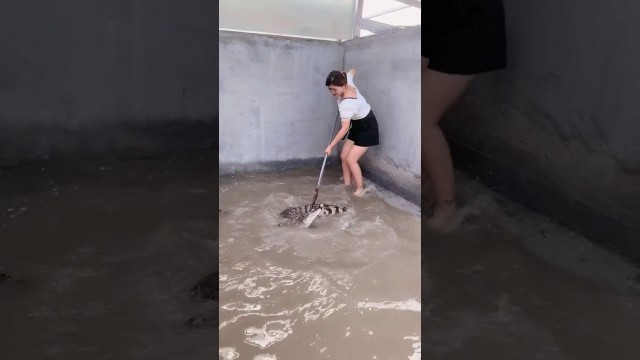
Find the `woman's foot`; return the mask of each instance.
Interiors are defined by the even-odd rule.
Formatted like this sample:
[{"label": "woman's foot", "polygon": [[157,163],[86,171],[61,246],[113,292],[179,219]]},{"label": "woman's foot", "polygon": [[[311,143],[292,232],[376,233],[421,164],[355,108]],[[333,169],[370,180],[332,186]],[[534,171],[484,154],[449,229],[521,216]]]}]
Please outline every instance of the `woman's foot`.
[{"label": "woman's foot", "polygon": [[437,229],[445,229],[445,228],[456,213],[457,209],[457,205],[455,200],[450,200],[437,203],[435,207],[432,215],[427,222],[430,227]]},{"label": "woman's foot", "polygon": [[364,187],[357,187],[353,194],[358,197],[363,197],[367,191]]}]

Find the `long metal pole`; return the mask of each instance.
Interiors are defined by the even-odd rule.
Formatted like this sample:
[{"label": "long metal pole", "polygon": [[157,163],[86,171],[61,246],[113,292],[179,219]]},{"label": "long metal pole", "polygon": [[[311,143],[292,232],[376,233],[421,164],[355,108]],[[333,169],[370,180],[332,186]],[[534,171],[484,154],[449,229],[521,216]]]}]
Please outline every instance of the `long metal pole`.
[{"label": "long metal pole", "polygon": [[[318,181],[317,186],[314,192],[313,200],[312,201],[312,205],[315,205],[315,203],[319,194],[319,189],[324,170],[328,156],[330,154],[325,154]],[[331,140],[335,131],[335,128],[339,118],[339,111],[336,117],[336,121],[334,123],[330,137],[329,142],[331,142]]]}]

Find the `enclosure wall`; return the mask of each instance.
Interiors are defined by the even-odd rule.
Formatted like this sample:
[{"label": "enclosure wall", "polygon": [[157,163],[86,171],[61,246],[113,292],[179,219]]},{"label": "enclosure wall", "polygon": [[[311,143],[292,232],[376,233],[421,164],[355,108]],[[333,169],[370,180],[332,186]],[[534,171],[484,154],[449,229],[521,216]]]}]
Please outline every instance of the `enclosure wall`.
[{"label": "enclosure wall", "polygon": [[345,69],[354,67],[357,71],[355,83],[371,105],[379,123],[380,145],[372,148],[363,156],[362,164],[369,177],[382,183],[405,197],[419,203],[421,186],[421,120],[421,43],[421,27],[413,27],[384,34],[355,39],[345,43]]},{"label": "enclosure wall", "polygon": [[0,42],[2,49],[0,60],[0,165],[19,162],[35,157],[59,154],[89,156],[93,155],[142,156],[186,150],[196,147],[216,146],[217,96],[216,24],[210,20],[215,11],[216,2],[200,0],[141,0],[137,1],[25,0],[0,3]]},{"label": "enclosure wall", "polygon": [[444,122],[448,136],[452,143],[458,168],[481,180],[514,199],[543,213],[596,241],[612,246],[640,259],[640,126],[640,103],[637,98],[640,91],[640,49],[637,45],[636,35],[640,30],[635,14],[640,10],[640,4],[626,1],[621,3],[560,1],[551,13],[542,2],[528,1],[506,3],[508,42],[508,69],[479,76],[469,92],[448,115]]},{"label": "enclosure wall", "polygon": [[329,71],[342,68],[343,47],[337,42],[220,31],[220,76],[219,85],[220,107],[220,172],[224,174],[237,171],[256,171],[285,165],[301,164],[308,160],[322,158],[336,120],[337,110],[336,102],[325,86],[325,79]]}]

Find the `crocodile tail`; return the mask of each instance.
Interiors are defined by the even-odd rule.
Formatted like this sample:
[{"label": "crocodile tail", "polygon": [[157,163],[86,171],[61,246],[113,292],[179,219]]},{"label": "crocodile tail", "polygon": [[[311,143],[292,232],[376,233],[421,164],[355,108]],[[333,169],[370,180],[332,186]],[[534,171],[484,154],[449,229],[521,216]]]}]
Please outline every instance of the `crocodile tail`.
[{"label": "crocodile tail", "polygon": [[323,209],[324,214],[338,214],[338,213],[346,211],[346,207],[341,207],[334,205],[326,205]]}]

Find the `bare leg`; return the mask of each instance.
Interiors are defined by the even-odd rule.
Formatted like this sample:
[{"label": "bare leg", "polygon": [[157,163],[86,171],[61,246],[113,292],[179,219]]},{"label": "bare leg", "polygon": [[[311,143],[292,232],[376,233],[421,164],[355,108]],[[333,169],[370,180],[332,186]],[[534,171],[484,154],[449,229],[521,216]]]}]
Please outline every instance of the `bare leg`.
[{"label": "bare leg", "polygon": [[343,174],[344,186],[351,186],[352,175],[347,161],[347,158],[351,150],[354,145],[354,141],[346,139],[344,143],[340,155],[341,161]]},{"label": "bare leg", "polygon": [[363,196],[364,192],[362,172],[358,163],[359,160],[369,148],[353,145],[347,157],[347,163],[348,165],[356,185],[356,189],[353,195],[359,196]]},{"label": "bare leg", "polygon": [[422,95],[422,157],[423,167],[427,172],[433,183],[436,203],[433,216],[429,221],[431,225],[438,226],[449,220],[456,210],[455,195],[455,185],[454,170],[448,144],[438,124],[442,116],[457,99],[463,94],[469,83],[473,79],[473,75],[457,75],[442,73],[426,68],[428,61],[423,58]]}]

